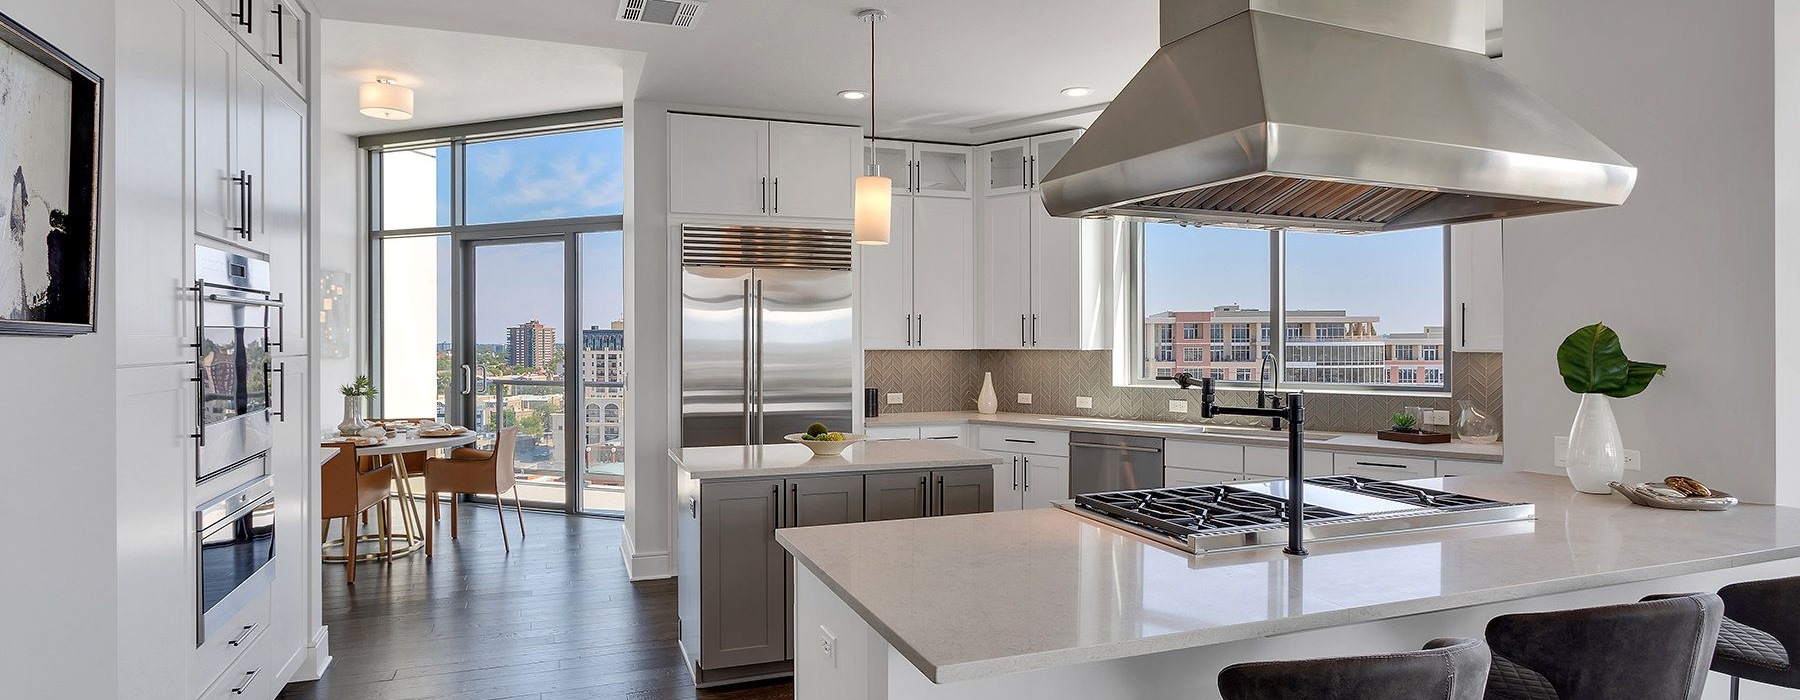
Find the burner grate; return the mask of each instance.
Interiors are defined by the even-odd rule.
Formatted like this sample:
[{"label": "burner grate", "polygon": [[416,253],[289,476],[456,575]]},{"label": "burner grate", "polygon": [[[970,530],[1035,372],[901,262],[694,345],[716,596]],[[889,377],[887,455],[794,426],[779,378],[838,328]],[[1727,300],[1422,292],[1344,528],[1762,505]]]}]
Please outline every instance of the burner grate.
[{"label": "burner grate", "polygon": [[1429,489],[1407,484],[1384,481],[1352,475],[1336,475],[1306,479],[1308,484],[1357,493],[1412,505],[1449,511],[1491,507],[1504,504],[1500,502],[1472,496]]},{"label": "burner grate", "polygon": [[[1224,485],[1214,485],[1097,493],[1077,495],[1074,502],[1078,506],[1176,537],[1214,533],[1236,529],[1255,529],[1285,525],[1287,504],[1285,499]],[[1304,507],[1305,518],[1310,522],[1356,517],[1349,513],[1310,504]]]}]

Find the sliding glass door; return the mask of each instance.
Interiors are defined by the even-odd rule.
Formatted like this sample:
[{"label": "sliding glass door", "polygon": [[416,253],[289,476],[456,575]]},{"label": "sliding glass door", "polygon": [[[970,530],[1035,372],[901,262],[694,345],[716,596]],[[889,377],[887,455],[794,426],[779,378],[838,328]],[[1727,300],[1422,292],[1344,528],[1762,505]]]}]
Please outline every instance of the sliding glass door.
[{"label": "sliding glass door", "polygon": [[463,422],[481,435],[477,447],[490,449],[499,430],[515,430],[514,476],[521,500],[538,507],[565,508],[570,502],[568,485],[572,459],[580,444],[569,439],[570,401],[567,311],[569,291],[564,236],[515,237],[470,241],[466,244],[471,272],[464,286],[468,321],[464,354],[476,384]]}]

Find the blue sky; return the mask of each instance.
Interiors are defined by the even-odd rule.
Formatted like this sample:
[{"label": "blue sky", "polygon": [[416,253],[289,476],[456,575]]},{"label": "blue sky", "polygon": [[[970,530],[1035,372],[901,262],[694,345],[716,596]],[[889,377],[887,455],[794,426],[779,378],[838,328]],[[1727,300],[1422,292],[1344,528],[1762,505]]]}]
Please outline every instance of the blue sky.
[{"label": "blue sky", "polygon": [[[1379,315],[1378,333],[1418,331],[1427,325],[1443,324],[1443,236],[1440,228],[1418,230],[1356,236],[1301,233],[1288,233],[1288,309],[1343,309],[1354,315]],[[1145,229],[1145,312],[1199,311],[1230,303],[1263,310],[1269,308],[1269,234],[1261,231],[1223,228],[1186,228],[1169,224],[1151,224]]]},{"label": "blue sky", "polygon": [[[469,224],[481,224],[622,214],[623,205],[622,128],[605,129],[467,144],[466,212]],[[558,329],[559,343],[572,336],[563,322],[564,249],[560,242],[536,242],[477,248],[476,343],[505,343],[506,328],[535,318]],[[622,236],[619,232],[587,233],[582,237],[582,327],[606,326],[623,313]],[[447,237],[439,242],[439,341],[448,342],[450,333],[449,244]],[[449,222],[450,158],[438,158],[439,222]]]}]

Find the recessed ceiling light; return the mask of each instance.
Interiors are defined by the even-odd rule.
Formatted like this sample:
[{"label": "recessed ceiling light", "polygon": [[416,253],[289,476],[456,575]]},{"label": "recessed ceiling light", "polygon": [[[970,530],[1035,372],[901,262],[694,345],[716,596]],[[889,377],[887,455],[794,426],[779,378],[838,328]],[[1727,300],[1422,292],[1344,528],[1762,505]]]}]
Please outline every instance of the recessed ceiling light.
[{"label": "recessed ceiling light", "polygon": [[1088,87],[1078,86],[1063,88],[1060,93],[1067,97],[1084,97],[1093,93],[1093,89]]},{"label": "recessed ceiling light", "polygon": [[868,94],[865,90],[846,90],[838,92],[838,96],[846,100],[861,100],[867,98]]}]

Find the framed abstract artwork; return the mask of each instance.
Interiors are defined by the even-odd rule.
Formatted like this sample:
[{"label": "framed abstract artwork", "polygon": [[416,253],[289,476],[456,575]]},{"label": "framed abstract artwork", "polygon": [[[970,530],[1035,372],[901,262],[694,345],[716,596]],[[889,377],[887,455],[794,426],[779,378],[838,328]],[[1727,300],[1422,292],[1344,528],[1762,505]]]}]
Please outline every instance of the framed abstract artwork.
[{"label": "framed abstract artwork", "polygon": [[0,335],[71,336],[95,331],[97,231],[99,226],[102,78],[7,16],[0,14]]}]

